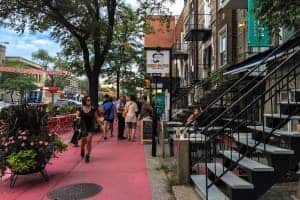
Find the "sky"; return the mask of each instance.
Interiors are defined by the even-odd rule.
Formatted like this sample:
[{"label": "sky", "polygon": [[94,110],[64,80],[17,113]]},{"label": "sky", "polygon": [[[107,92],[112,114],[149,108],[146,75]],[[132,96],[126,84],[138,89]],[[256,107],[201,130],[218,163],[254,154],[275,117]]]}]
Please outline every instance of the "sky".
[{"label": "sky", "polygon": [[[6,28],[0,27],[0,44],[7,43],[7,42],[10,44],[4,44],[6,47],[6,56],[14,56],[23,57],[31,60],[32,51],[34,52],[41,48],[46,49],[51,56],[55,56],[57,52],[59,52],[61,48],[59,44],[55,41],[50,38],[49,34],[45,33],[38,33],[32,34],[28,32],[28,31],[21,35],[17,33],[10,29]],[[170,5],[170,11],[175,15],[179,15],[183,7],[184,0],[176,0],[176,3]],[[125,0],[134,7],[137,5],[136,0]]]}]

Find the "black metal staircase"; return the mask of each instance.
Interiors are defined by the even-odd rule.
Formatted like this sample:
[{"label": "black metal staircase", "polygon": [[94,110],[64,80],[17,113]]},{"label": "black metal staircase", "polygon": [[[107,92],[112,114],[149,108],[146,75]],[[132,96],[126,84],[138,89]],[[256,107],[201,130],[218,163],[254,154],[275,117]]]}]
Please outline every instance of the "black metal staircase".
[{"label": "black metal staircase", "polygon": [[[198,120],[202,127],[196,127],[194,133],[190,135],[190,148],[192,149],[190,157],[192,169],[194,173],[191,178],[196,188],[204,199],[210,199],[215,200],[234,199],[254,200],[263,194],[283,176],[287,173],[289,169],[295,168],[300,160],[300,149],[299,145],[300,139],[300,132],[285,129],[287,124],[300,116],[300,103],[299,99],[300,79],[300,35],[296,37],[275,49],[258,65],[253,67],[210,103],[199,116]],[[208,111],[217,104],[225,105],[223,110],[212,113]],[[282,94],[287,92],[295,95],[290,95],[283,101]]]}]

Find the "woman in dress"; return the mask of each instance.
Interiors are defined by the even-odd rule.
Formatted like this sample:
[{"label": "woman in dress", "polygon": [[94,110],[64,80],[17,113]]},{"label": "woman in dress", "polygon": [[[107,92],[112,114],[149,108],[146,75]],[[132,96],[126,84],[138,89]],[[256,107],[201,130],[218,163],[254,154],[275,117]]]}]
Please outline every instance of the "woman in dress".
[{"label": "woman in dress", "polygon": [[85,131],[82,131],[81,136],[81,157],[84,158],[86,163],[90,162],[90,157],[92,146],[92,142],[93,134],[95,134],[95,127],[96,113],[96,109],[92,107],[92,104],[91,99],[89,96],[85,96],[82,101],[83,105],[82,109],[80,113],[80,117],[85,127]]},{"label": "woman in dress", "polygon": [[136,115],[138,111],[138,107],[135,101],[136,99],[134,95],[130,95],[129,98],[129,102],[128,100],[126,104],[124,110],[126,110],[125,121],[127,132],[127,136],[129,141],[133,141],[135,140],[136,128],[137,121],[137,117]]}]

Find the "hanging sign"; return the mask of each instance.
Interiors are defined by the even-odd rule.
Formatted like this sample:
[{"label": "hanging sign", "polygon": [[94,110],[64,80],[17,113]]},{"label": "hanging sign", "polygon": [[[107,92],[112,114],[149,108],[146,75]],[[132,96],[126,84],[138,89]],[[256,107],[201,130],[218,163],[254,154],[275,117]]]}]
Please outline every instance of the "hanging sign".
[{"label": "hanging sign", "polygon": [[170,51],[168,50],[147,50],[146,53],[146,59],[147,69],[147,73],[151,73],[151,74],[155,73],[159,73],[168,74],[170,70]]}]

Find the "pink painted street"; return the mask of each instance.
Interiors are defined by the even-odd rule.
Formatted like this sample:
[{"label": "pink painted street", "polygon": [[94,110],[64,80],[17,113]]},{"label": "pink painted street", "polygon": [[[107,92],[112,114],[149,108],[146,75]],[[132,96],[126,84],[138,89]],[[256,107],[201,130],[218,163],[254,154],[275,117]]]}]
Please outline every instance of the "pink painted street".
[{"label": "pink painted street", "polygon": [[[9,188],[9,179],[1,182],[0,187],[1,194],[0,199],[7,200],[37,200],[48,199],[47,193],[56,188],[67,185],[79,183],[94,183],[103,187],[102,191],[90,199],[108,200],[137,200],[141,199],[146,200],[151,200],[151,191],[147,173],[146,165],[143,146],[138,142],[129,142],[126,140],[119,141],[114,137],[104,141],[101,136],[96,136],[93,141],[93,147],[91,157],[91,162],[87,164],[80,158],[80,148],[76,148],[69,144],[68,150],[61,154],[57,154],[58,158],[52,158],[46,168],[50,180],[47,182],[44,181],[39,173],[25,176],[19,176],[14,188]],[[71,136],[70,133],[61,136],[65,140]]]}]

